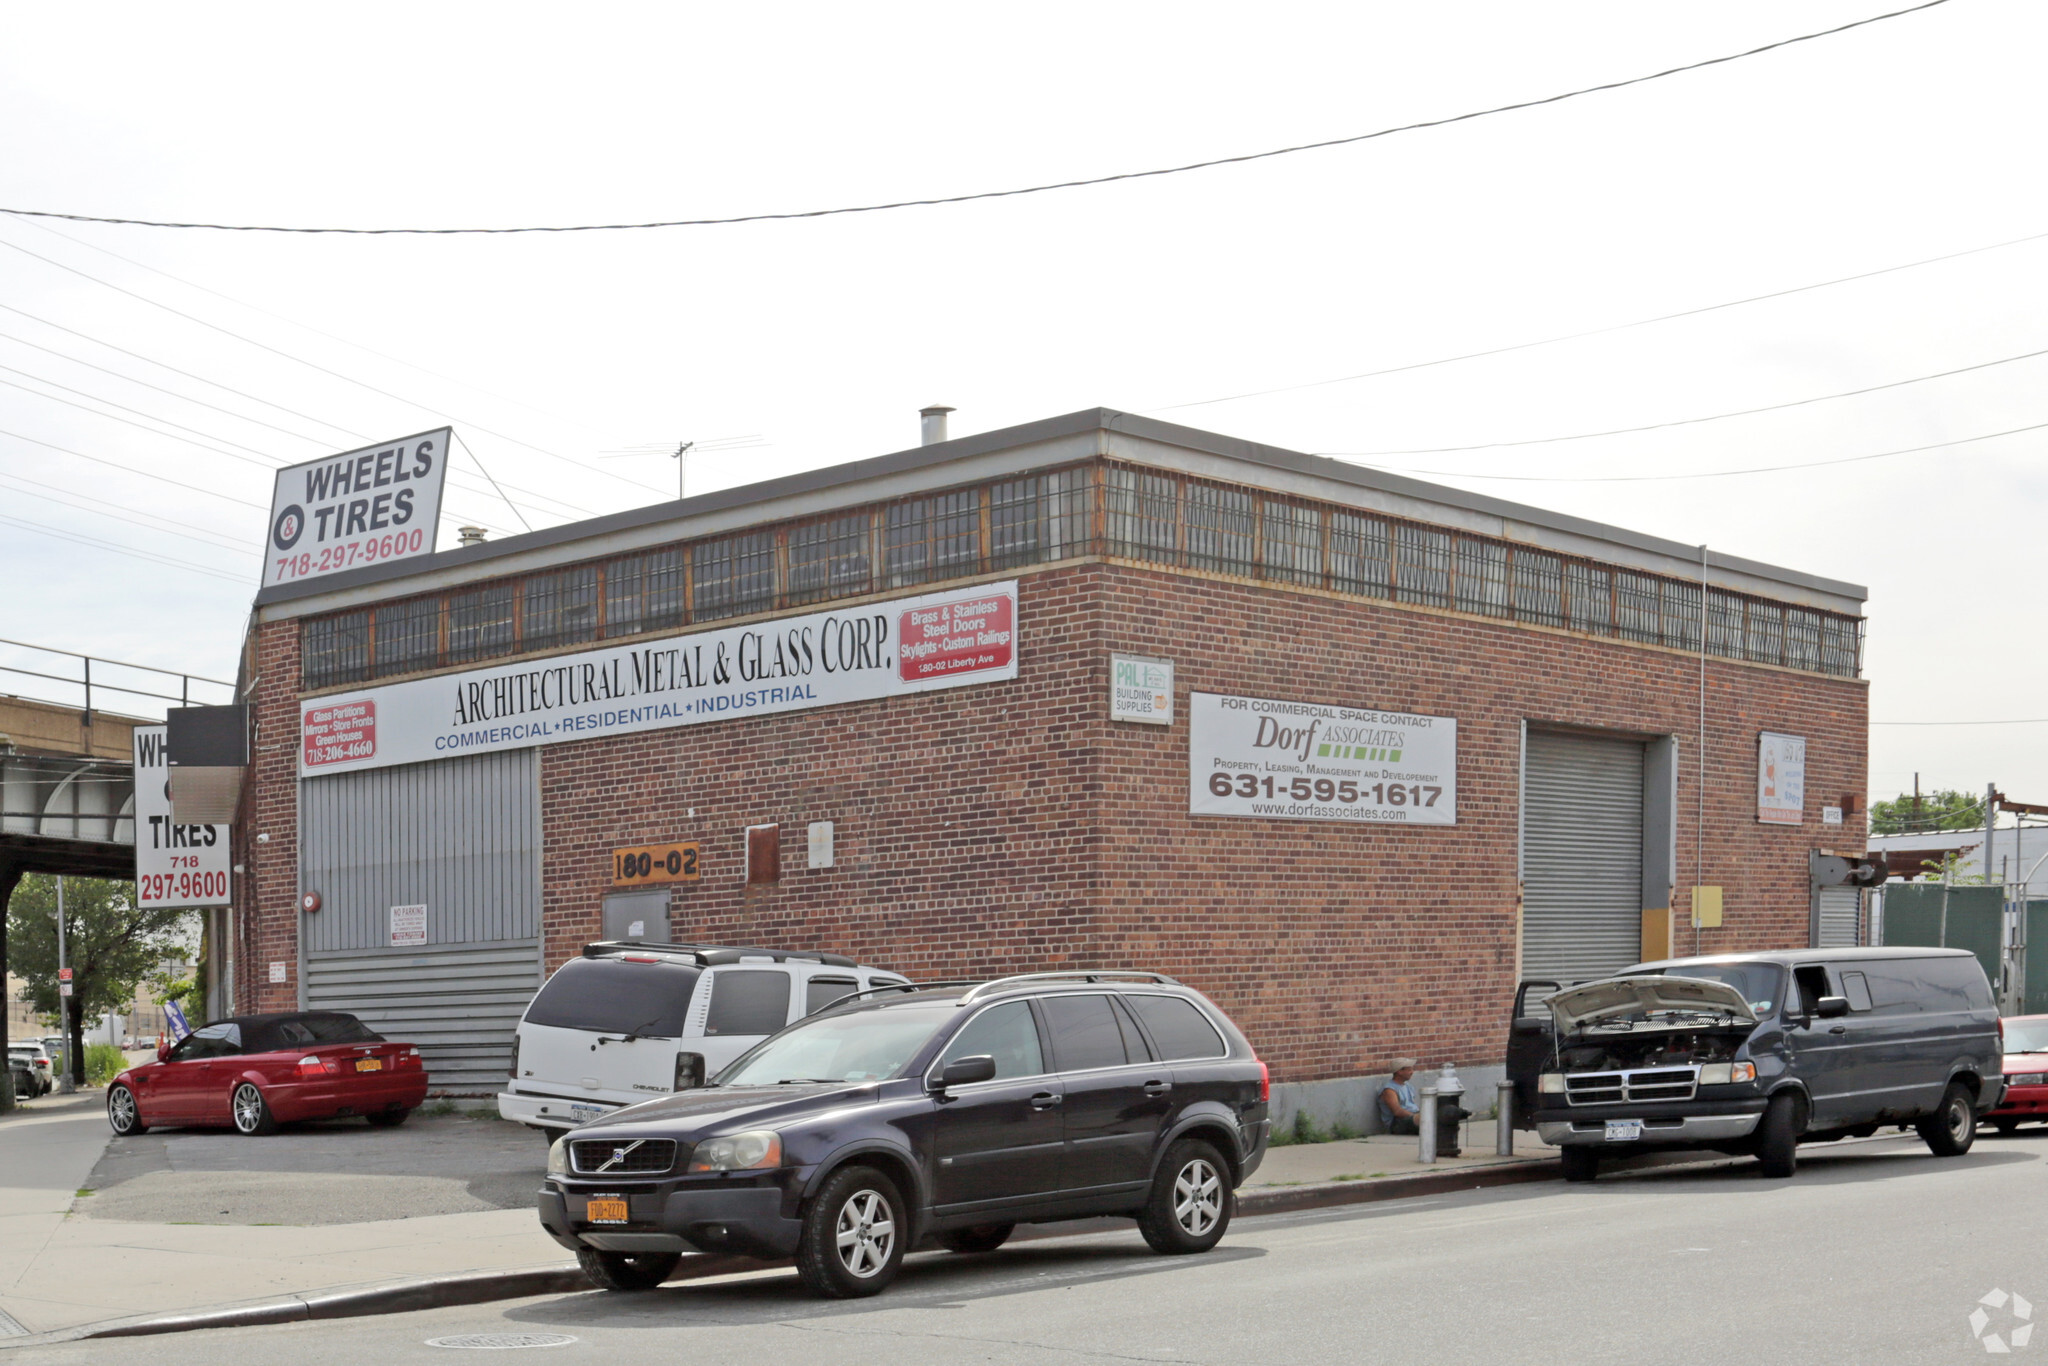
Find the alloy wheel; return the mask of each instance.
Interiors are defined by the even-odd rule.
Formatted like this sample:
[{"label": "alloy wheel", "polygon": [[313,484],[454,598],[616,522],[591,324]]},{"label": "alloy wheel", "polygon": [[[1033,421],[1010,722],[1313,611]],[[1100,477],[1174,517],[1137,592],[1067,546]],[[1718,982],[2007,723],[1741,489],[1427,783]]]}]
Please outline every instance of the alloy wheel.
[{"label": "alloy wheel", "polygon": [[1185,1165],[1177,1175],[1174,1186],[1174,1210],[1176,1222],[1188,1235],[1199,1238],[1207,1233],[1220,1219],[1223,1193],[1221,1180],[1215,1168],[1206,1159],[1196,1158]]},{"label": "alloy wheel", "polygon": [[137,1116],[136,1103],[132,1094],[124,1087],[115,1087],[109,1097],[109,1107],[116,1131],[124,1134],[134,1127]]},{"label": "alloy wheel", "polygon": [[838,1256],[848,1273],[858,1278],[867,1279],[879,1273],[888,1263],[896,1236],[893,1214],[888,1202],[879,1192],[870,1188],[857,1191],[843,1204],[836,1223],[835,1238]]},{"label": "alloy wheel", "polygon": [[253,1134],[263,1122],[263,1101],[260,1094],[253,1085],[245,1083],[236,1090],[233,1099],[233,1117],[237,1130],[245,1134]]}]

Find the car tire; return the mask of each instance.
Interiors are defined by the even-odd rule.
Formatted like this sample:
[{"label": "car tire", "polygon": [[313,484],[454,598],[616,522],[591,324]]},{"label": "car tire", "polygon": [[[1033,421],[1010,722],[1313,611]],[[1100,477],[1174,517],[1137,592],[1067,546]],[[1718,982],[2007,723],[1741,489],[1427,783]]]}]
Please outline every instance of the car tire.
[{"label": "car tire", "polygon": [[1560,1148],[1560,1158],[1564,1179],[1571,1183],[1587,1183],[1596,1180],[1601,1159],[1599,1151],[1593,1147],[1582,1145],[1573,1145]]},{"label": "car tire", "polygon": [[1014,1230],[1014,1223],[993,1223],[972,1226],[940,1233],[938,1241],[951,1252],[964,1254],[992,1253],[1005,1243]]},{"label": "car tire", "polygon": [[879,1293],[895,1278],[901,1267],[908,1221],[903,1197],[889,1177],[871,1167],[851,1166],[834,1173],[804,1211],[796,1261],[800,1280],[814,1294],[829,1298],[857,1298]]},{"label": "car tire", "polygon": [[1756,1132],[1756,1152],[1764,1177],[1771,1179],[1784,1179],[1794,1175],[1797,1167],[1797,1144],[1800,1128],[1800,1100],[1793,1092],[1783,1091],[1771,1097]]},{"label": "car tire", "polygon": [[109,1088],[107,1103],[110,1127],[116,1136],[125,1137],[147,1133],[148,1126],[142,1122],[137,1099],[129,1087],[117,1084]]},{"label": "car tire", "polygon": [[1959,1156],[1968,1152],[1974,1142],[1976,1121],[1974,1101],[1967,1087],[1958,1082],[1951,1082],[1934,1112],[1916,1122],[1915,1128],[1932,1153],[1940,1157]]},{"label": "car tire", "polygon": [[254,1083],[243,1082],[237,1085],[231,1096],[231,1117],[234,1128],[240,1135],[252,1137],[270,1135],[276,1131],[277,1123],[266,1101]]},{"label": "car tire", "polygon": [[620,1253],[584,1247],[577,1250],[578,1261],[585,1274],[596,1287],[611,1292],[643,1291],[658,1288],[673,1272],[680,1260],[680,1253]]},{"label": "car tire", "polygon": [[1147,1201],[1137,1215],[1138,1230],[1155,1253],[1183,1255],[1207,1252],[1221,1240],[1235,1212],[1235,1195],[1228,1165],[1212,1144],[1198,1139],[1184,1139],[1170,1146],[1159,1166]]},{"label": "car tire", "polygon": [[365,1114],[365,1119],[371,1127],[388,1128],[396,1127],[404,1123],[411,1113],[411,1109],[400,1108]]}]

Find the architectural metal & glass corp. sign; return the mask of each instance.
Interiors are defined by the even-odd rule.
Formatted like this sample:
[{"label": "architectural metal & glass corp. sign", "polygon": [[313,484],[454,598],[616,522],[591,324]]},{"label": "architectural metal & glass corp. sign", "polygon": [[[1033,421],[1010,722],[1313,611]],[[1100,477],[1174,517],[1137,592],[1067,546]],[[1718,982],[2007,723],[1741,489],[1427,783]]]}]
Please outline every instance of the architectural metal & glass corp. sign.
[{"label": "architectural metal & glass corp. sign", "polygon": [[1258,818],[1444,825],[1456,824],[1457,719],[1339,705],[1192,692],[1189,698],[1190,732],[1189,810],[1191,814]]},{"label": "architectural metal & glass corp. sign", "polygon": [[1017,674],[1017,584],[1006,582],[633,643],[301,700],[300,775],[309,776],[779,713],[1014,678]]}]

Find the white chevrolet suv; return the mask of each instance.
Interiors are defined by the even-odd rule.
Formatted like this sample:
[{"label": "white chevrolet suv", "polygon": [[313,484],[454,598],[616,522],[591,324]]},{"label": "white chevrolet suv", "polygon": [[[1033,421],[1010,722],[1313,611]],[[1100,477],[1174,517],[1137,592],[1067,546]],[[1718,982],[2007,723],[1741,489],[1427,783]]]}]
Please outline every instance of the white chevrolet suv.
[{"label": "white chevrolet suv", "polygon": [[841,955],[746,948],[631,942],[592,943],[554,973],[529,1005],[516,1034],[507,1088],[497,1096],[503,1117],[557,1134],[628,1105],[701,1085],[770,1034],[855,992],[908,983],[902,974],[856,964]]}]

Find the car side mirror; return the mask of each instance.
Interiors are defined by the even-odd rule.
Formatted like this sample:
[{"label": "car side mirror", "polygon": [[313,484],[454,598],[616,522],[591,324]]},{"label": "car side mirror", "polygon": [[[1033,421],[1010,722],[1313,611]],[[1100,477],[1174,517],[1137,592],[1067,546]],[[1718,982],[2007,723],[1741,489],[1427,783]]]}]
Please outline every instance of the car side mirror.
[{"label": "car side mirror", "polygon": [[1827,1019],[1839,1018],[1849,1013],[1850,1007],[1847,998],[1838,996],[1824,996],[1817,1001],[1815,1012],[1818,1018]]},{"label": "car side mirror", "polygon": [[1539,1035],[1549,1032],[1549,1022],[1539,1017],[1523,1017],[1514,1021],[1513,1028],[1515,1033],[1525,1035]]},{"label": "car side mirror", "polygon": [[166,1041],[159,1044],[156,1050],[156,1057],[159,1062],[168,1062],[174,1046],[171,1042]]},{"label": "car side mirror", "polygon": [[940,1074],[935,1089],[943,1091],[952,1087],[972,1084],[992,1080],[996,1074],[996,1064],[992,1055],[972,1055],[956,1059],[947,1065]]}]

